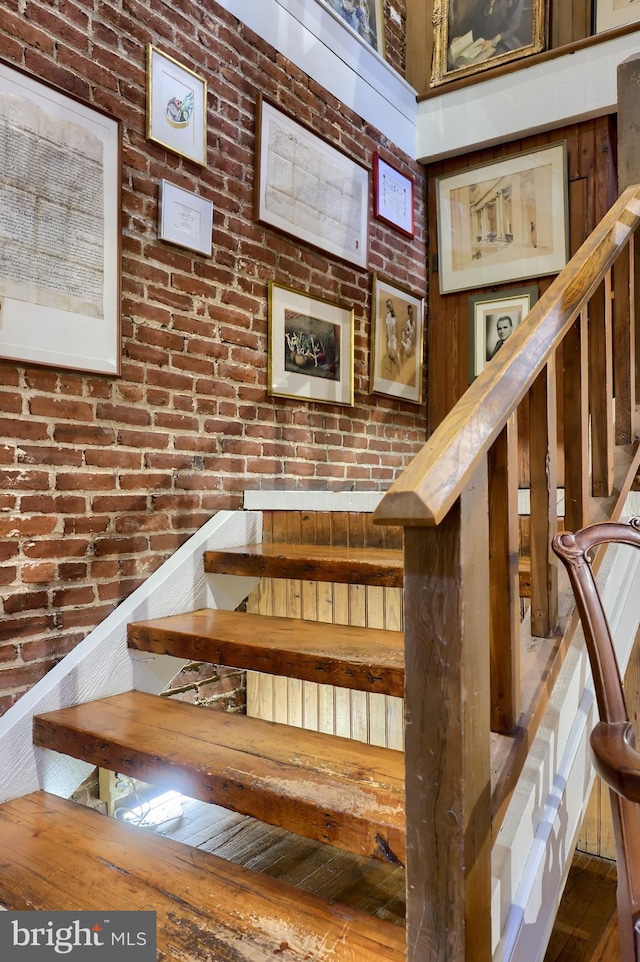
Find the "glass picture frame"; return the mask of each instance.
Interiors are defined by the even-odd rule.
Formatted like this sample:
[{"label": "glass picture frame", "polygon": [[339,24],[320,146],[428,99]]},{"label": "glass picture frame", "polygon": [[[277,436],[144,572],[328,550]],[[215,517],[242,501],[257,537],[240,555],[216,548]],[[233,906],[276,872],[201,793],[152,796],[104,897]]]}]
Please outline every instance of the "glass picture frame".
[{"label": "glass picture frame", "polygon": [[207,81],[198,74],[152,44],[147,44],[147,138],[203,167],[207,167]]},{"label": "glass picture frame", "polygon": [[370,391],[374,394],[381,394],[418,404],[423,402],[424,307],[424,299],[408,290],[374,274],[372,288],[371,344],[370,355]]}]

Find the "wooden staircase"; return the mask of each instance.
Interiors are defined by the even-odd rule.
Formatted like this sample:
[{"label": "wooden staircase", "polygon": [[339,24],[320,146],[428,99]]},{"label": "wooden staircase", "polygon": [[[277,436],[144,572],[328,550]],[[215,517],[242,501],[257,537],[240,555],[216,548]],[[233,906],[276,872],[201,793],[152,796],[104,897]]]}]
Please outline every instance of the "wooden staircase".
[{"label": "wooden staircase", "polygon": [[[0,904],[10,909],[156,909],[159,958],[231,960],[404,960],[405,929],[324,900],[206,853],[135,828],[44,792],[36,792],[0,805]],[[232,810],[359,855],[401,864],[405,863],[404,753],[248,716],[213,711],[139,691],[133,691],[35,716],[34,744]],[[129,625],[130,648],[351,688],[366,693],[403,695],[403,633],[208,609]],[[205,552],[205,570],[212,572],[369,585],[401,585],[403,556],[398,550],[265,544],[223,552]]]}]

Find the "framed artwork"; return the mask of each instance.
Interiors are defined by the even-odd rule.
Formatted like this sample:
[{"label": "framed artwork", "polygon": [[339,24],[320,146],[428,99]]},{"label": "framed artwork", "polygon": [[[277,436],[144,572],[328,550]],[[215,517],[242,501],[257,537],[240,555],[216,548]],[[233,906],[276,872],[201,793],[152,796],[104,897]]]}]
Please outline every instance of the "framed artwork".
[{"label": "framed artwork", "polygon": [[347,306],[309,295],[269,281],[269,325],[268,382],[270,395],[342,405],[354,405],[354,311]]},{"label": "framed artwork", "polygon": [[337,14],[357,35],[384,56],[384,48],[385,44],[384,27],[383,0],[321,0],[324,4]]},{"label": "framed artwork", "polygon": [[374,153],[374,212],[375,216],[410,237],[414,237],[414,186],[411,178],[403,174],[393,166],[381,158],[378,153]]},{"label": "framed artwork", "polygon": [[596,0],[596,23],[595,32],[599,33],[640,20],[640,0]]},{"label": "framed artwork", "polygon": [[522,321],[538,298],[538,286],[530,286],[521,288],[487,294],[470,296],[468,308],[469,332],[469,376],[470,382],[481,372],[487,362],[491,360]]},{"label": "framed artwork", "polygon": [[120,374],[121,354],[121,195],[121,130],[119,120],[14,68],[0,63],[0,358],[111,375]]},{"label": "framed artwork", "polygon": [[568,254],[566,142],[561,142],[485,165],[466,169],[438,179],[436,183],[437,220],[439,248],[439,292],[445,293],[556,273],[566,264]]},{"label": "framed artwork", "polygon": [[147,49],[147,138],[180,155],[202,166],[207,165],[207,81],[149,43]]},{"label": "framed artwork", "polygon": [[282,112],[260,96],[257,102],[256,165],[255,184],[255,216],[259,221],[362,268],[367,267],[369,175],[366,169]]},{"label": "framed artwork", "polygon": [[434,50],[431,86],[475,74],[488,68],[528,56],[545,48],[548,0],[441,0],[435,0],[433,20],[434,24]]},{"label": "framed artwork", "polygon": [[213,205],[211,201],[163,180],[159,183],[158,232],[159,239],[168,241],[181,247],[210,256],[212,251]]},{"label": "framed artwork", "polygon": [[422,403],[424,316],[423,299],[402,288],[388,282],[373,274],[370,367],[370,389],[372,393],[387,395],[416,403]]}]

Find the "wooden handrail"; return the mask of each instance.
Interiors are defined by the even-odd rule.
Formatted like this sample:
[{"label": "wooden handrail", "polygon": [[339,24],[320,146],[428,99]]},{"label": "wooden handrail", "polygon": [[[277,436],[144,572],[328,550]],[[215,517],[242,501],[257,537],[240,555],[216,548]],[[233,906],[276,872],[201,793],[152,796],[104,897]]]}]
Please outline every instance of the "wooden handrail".
[{"label": "wooden handrail", "polygon": [[631,234],[640,224],[640,184],[627,189],[507,341],[502,349],[484,369],[428,440],[423,448],[389,490],[374,513],[374,519],[377,523],[410,526],[434,526],[440,524],[469,482],[478,465],[508,421],[605,276]]}]

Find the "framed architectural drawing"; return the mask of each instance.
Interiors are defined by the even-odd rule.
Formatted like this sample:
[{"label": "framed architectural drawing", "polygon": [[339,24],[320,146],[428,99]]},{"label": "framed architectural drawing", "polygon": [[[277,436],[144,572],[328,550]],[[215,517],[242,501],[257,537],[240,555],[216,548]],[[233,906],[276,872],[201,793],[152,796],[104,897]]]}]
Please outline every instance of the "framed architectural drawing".
[{"label": "framed architectural drawing", "polygon": [[120,307],[120,223],[121,143],[120,124],[115,118],[0,62],[0,296],[0,357],[26,362],[114,375],[120,372],[121,344]]},{"label": "framed architectural drawing", "polygon": [[521,0],[435,0],[433,17],[434,27],[434,53],[431,85],[436,86],[445,82],[475,74],[488,68],[530,55],[544,49],[546,40],[548,0],[532,0],[526,3]]},{"label": "framed architectural drawing", "polygon": [[194,72],[149,43],[147,49],[147,138],[202,166],[207,165],[207,82]]},{"label": "framed architectural drawing", "polygon": [[268,384],[271,395],[343,405],[353,405],[354,398],[354,311],[349,307],[269,282],[269,331]]},{"label": "framed architectural drawing", "polygon": [[469,321],[469,380],[473,380],[498,351],[522,321],[538,298],[538,286],[531,286],[522,288],[469,297],[468,317]]},{"label": "framed architectural drawing", "polygon": [[171,242],[181,247],[210,256],[212,251],[213,203],[207,199],[163,180],[159,184],[158,230],[159,239]]},{"label": "framed architectural drawing", "polygon": [[382,55],[384,55],[384,23],[383,0],[320,0],[337,14],[358,36],[369,44]]},{"label": "framed architectural drawing", "polygon": [[367,267],[368,227],[369,175],[366,169],[279,110],[260,96],[257,103],[255,198],[255,215],[258,220],[362,268]]},{"label": "framed architectural drawing", "polygon": [[596,34],[627,24],[640,21],[640,0],[596,0]]},{"label": "framed architectural drawing", "polygon": [[374,213],[377,218],[384,221],[410,237],[414,237],[414,189],[413,180],[402,173],[375,153],[374,158]]},{"label": "framed architectural drawing", "polygon": [[402,288],[385,281],[374,274],[372,294],[372,318],[371,322],[372,338],[370,354],[370,389],[372,393],[387,395],[416,403],[422,403],[423,375],[423,346],[424,316],[423,299]]},{"label": "framed architectural drawing", "polygon": [[483,166],[466,169],[436,180],[436,192],[439,250],[439,292],[445,293],[556,273],[567,263],[568,251],[566,143],[560,142],[536,150],[515,155]]}]

